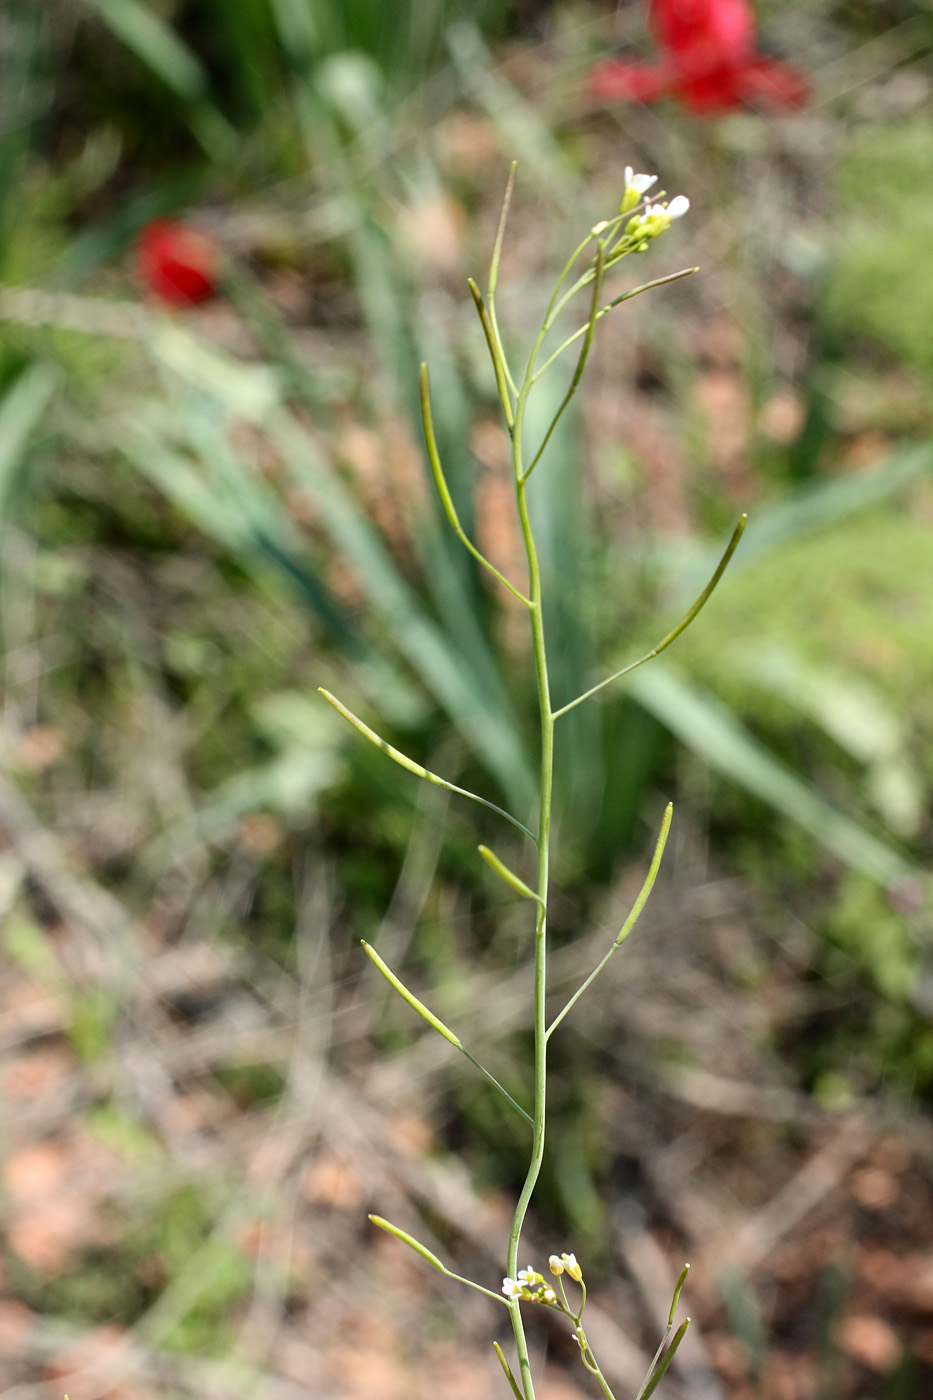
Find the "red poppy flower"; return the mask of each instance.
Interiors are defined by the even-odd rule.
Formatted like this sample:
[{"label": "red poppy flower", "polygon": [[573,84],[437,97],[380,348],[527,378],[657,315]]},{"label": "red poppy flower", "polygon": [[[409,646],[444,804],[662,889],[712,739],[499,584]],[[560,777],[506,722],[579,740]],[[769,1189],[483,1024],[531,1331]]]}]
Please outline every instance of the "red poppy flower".
[{"label": "red poppy flower", "polygon": [[136,247],[138,273],[145,287],[161,302],[175,306],[195,305],[209,299],[215,292],[218,279],[218,258],[216,245],[207,237],[173,220],[156,220],[146,225],[138,235]]},{"label": "red poppy flower", "polygon": [[599,64],[590,74],[590,88],[594,96],[603,100],[621,99],[645,104],[675,94],[694,112],[706,114],[731,110],[744,106],[789,109],[801,107],[809,97],[809,83],[802,71],[761,54],[755,49],[756,33],[754,14],[747,0],[649,0],[649,21],[660,51],[660,62],[654,65],[630,64],[618,59]]}]

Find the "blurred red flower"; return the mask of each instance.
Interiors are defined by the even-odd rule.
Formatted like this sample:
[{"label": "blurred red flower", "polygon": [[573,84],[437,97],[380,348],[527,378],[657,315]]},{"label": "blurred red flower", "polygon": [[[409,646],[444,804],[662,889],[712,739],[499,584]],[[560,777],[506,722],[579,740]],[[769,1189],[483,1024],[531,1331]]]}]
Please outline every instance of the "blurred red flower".
[{"label": "blurred red flower", "polygon": [[722,112],[745,106],[792,110],[805,104],[811,91],[806,76],[796,68],[757,53],[755,16],[748,0],[649,0],[649,21],[660,52],[660,60],[656,65],[634,64],[609,59],[592,70],[588,84],[593,95],[602,100],[619,99],[646,104],[670,95],[677,95],[691,111],[703,114]]},{"label": "blurred red flower", "polygon": [[216,290],[219,272],[217,248],[211,239],[173,220],[161,219],[149,223],[138,234],[136,245],[138,275],[148,291],[164,304],[176,306],[194,305],[209,299]]}]

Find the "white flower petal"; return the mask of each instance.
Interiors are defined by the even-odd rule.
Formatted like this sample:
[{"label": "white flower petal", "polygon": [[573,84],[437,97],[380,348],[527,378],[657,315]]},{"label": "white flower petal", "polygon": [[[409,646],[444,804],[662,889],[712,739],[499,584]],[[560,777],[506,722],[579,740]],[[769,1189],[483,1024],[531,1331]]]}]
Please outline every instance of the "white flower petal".
[{"label": "white flower petal", "polygon": [[690,207],[690,201],[685,195],[677,195],[670,203],[667,208],[667,214],[672,219],[677,219],[686,214]]},{"label": "white flower petal", "polygon": [[632,179],[626,181],[626,187],[634,189],[639,194],[645,193],[658,179],[657,175],[652,175],[642,173],[634,175]]}]

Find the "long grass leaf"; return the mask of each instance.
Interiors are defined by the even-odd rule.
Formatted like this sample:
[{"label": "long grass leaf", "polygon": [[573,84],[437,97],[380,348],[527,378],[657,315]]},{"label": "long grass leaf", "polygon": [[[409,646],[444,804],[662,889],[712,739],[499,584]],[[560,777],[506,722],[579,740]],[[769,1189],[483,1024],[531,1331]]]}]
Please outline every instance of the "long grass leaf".
[{"label": "long grass leaf", "polygon": [[29,440],[47,407],[58,380],[56,367],[48,363],[35,363],[23,371],[8,390],[0,403],[0,523],[6,519],[13,500],[15,485]]},{"label": "long grass leaf", "polygon": [[207,154],[224,160],[234,147],[234,134],[223,116],[207,99],[208,80],[206,70],[194,53],[162,19],[154,10],[136,0],[84,0],[116,37],[172,91],[187,104],[189,125]]},{"label": "long grass leaf", "polygon": [[[889,499],[913,483],[933,473],[933,444],[925,443],[910,446],[894,452],[882,463],[800,491],[778,505],[756,511],[745,532],[742,548],[729,573],[752,566],[762,556],[785,544],[827,528],[854,513]],[[699,580],[709,573],[715,561],[712,551],[705,551],[693,557],[677,576],[677,591],[684,594],[694,591]]]},{"label": "long grass leaf", "polygon": [[135,0],[85,0],[114,35],[174,92],[189,102],[197,101],[205,95],[208,86],[206,72],[198,58],[153,9]]},{"label": "long grass leaf", "polygon": [[579,178],[550,130],[534,108],[497,69],[494,61],[475,23],[462,19],[447,30],[446,41],[458,77],[472,98],[478,103],[501,133],[503,146],[517,157],[523,171],[527,170],[550,195],[555,196],[568,209],[581,192]]},{"label": "long grass leaf", "polygon": [[903,854],[839,811],[793,773],[748,732],[722,703],[704,693],[668,666],[657,662],[631,675],[626,682],[627,691],[713,769],[734,782],[809,833],[818,844],[851,867],[888,888],[913,874],[913,867]]}]

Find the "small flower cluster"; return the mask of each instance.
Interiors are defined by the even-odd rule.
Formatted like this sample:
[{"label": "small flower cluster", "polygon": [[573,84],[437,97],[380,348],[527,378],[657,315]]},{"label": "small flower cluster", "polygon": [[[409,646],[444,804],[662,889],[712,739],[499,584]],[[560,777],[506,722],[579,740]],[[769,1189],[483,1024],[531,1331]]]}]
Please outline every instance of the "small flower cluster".
[{"label": "small flower cluster", "polygon": [[549,1267],[552,1274],[559,1277],[565,1272],[577,1283],[582,1283],[582,1270],[573,1253],[564,1253],[560,1256],[554,1255],[549,1256]]},{"label": "small flower cluster", "polygon": [[[539,1303],[566,1311],[565,1301],[559,1300],[553,1288],[547,1285],[543,1275],[530,1266],[519,1271],[516,1278],[503,1278],[502,1291],[507,1298]],[[549,1259],[550,1272],[558,1277],[565,1273],[577,1282],[582,1284],[582,1271],[573,1253],[559,1255],[551,1255]]]},{"label": "small flower cluster", "polygon": [[[634,245],[631,251],[644,252],[650,241],[666,231],[674,220],[681,218],[689,210],[690,202],[686,196],[678,195],[669,202],[649,203],[642,214],[634,216],[625,227],[625,236]],[[657,176],[633,172],[633,167],[626,167],[624,192],[620,207],[622,214],[633,208],[640,202],[641,197],[656,183]]]},{"label": "small flower cluster", "polygon": [[530,1266],[517,1272],[517,1278],[513,1279],[509,1277],[503,1278],[502,1291],[508,1299],[518,1299],[523,1301],[543,1303],[550,1306],[556,1305],[558,1299],[553,1289],[545,1285],[544,1277]]}]

